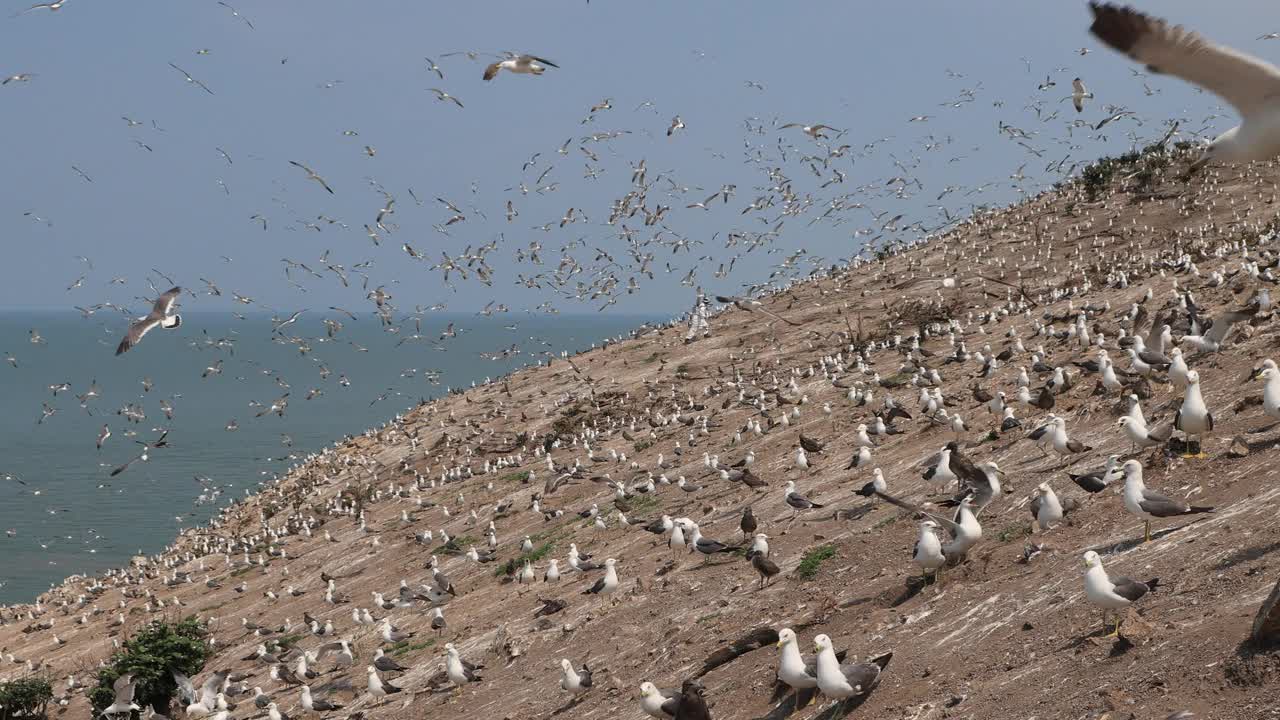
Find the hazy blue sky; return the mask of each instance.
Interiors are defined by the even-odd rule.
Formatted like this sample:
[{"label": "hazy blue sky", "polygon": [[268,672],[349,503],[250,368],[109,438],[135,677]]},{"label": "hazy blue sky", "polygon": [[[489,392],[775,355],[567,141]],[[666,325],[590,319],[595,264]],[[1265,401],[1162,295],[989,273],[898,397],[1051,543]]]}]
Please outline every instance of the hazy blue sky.
[{"label": "hazy blue sky", "polygon": [[[0,267],[0,307],[68,307],[149,295],[144,278],[155,267],[195,290],[209,277],[228,294],[183,301],[201,309],[232,309],[231,289],[273,308],[370,307],[358,287],[297,275],[306,292],[285,282],[281,257],[319,267],[321,253],[348,268],[369,260],[371,283],[388,285],[401,309],[447,301],[450,310],[475,310],[493,298],[519,311],[551,299],[562,311],[595,311],[601,301],[583,304],[514,285],[515,275],[539,270],[514,258],[516,249],[541,241],[546,270],[554,270],[563,244],[581,238],[586,246],[571,251],[585,267],[594,265],[598,246],[620,259],[619,280],[633,276],[614,228],[603,225],[611,201],[631,189],[630,164],[646,158],[650,179],[663,172],[691,191],[675,197],[656,183],[648,200],[674,206],[664,223],[673,232],[705,243],[677,256],[655,247],[657,280],[639,277],[641,288],[612,309],[628,312],[679,311],[693,296],[677,282],[696,264],[698,284],[725,292],[762,279],[795,248],[832,260],[858,251],[855,228],[879,227],[872,210],[938,225],[937,195],[948,185],[985,189],[970,196],[957,190],[940,202],[951,212],[1016,199],[1014,170],[1045,181],[1045,166],[1068,155],[1079,161],[1127,148],[1131,130],[1146,140],[1161,135],[1165,119],[1182,118],[1184,131],[1202,128],[1218,102],[1172,78],[1135,77],[1132,63],[1092,41],[1084,2],[590,2],[334,2],[330,0],[232,0],[254,30],[213,0],[106,2],[69,0],[61,11],[0,17],[0,77],[33,72],[34,79],[0,86],[0,231],[6,255]],[[1230,12],[1211,11],[1204,2],[1145,2],[1143,8],[1270,59],[1280,55],[1280,43],[1253,39],[1280,26],[1272,2],[1232,2]],[[712,278],[717,265],[742,248],[723,248],[727,231],[766,229],[761,219],[740,212],[769,185],[763,169],[778,166],[817,207],[788,220],[770,255],[762,248],[742,258],[728,277]],[[790,121],[838,126],[853,150],[830,164],[848,178],[827,188],[797,157],[818,147],[797,131],[770,127]],[[429,268],[441,254],[487,243],[500,233],[493,287],[463,280],[452,293]],[[1070,79],[1078,74],[1098,96],[1082,117],[1096,123],[1110,103],[1137,110],[1145,123],[1115,122],[1105,141],[1079,129],[1068,139]],[[559,63],[543,77],[503,75],[489,84],[481,80],[482,63],[445,53],[528,51]],[[809,223],[832,197],[874,183],[842,226]],[[374,248],[364,231],[384,202],[371,178],[396,196],[395,231]],[[883,189],[898,159],[923,186],[901,200]],[[686,208],[728,182],[739,185],[736,197],[711,211]],[[551,163],[558,190],[541,195],[505,189],[535,180]],[[444,236],[431,228],[451,215],[436,196],[452,199],[470,216]],[[600,159],[592,163],[577,147],[590,132],[630,130],[617,140],[586,145]],[[1001,120],[1033,134],[1037,158],[997,129]],[[560,219],[570,206],[585,210],[590,220],[545,232],[531,228]],[[332,196],[287,163],[309,163],[333,185]],[[427,88],[440,87],[460,98],[466,109],[436,101]],[[299,222],[321,215],[347,223],[310,230]],[[1027,105],[1037,100],[1060,117],[1042,123]],[[583,125],[589,107],[607,97],[614,106]],[[213,95],[187,83],[170,61],[208,85]],[[766,162],[745,164],[747,144],[762,148]],[[678,113],[688,127],[669,139],[665,130]],[[973,101],[956,108],[941,106],[971,89]],[[407,242],[428,258],[414,263],[400,247]],[[744,118],[766,126],[764,135],[746,134]],[[445,79],[428,72],[425,55],[440,63]],[[567,157],[555,152],[568,137],[575,140]],[[506,222],[507,199],[520,215]],[[862,157],[863,145],[889,137]],[[267,217],[267,232],[249,218]],[[1057,87],[1037,90],[1048,75]],[[778,209],[758,215],[773,223]],[[83,274],[83,287],[64,290]]]}]

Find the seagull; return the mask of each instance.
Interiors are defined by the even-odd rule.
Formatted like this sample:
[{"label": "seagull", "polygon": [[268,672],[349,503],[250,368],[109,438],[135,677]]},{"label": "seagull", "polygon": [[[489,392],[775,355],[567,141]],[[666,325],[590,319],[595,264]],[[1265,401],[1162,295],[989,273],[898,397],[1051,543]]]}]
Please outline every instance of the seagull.
[{"label": "seagull", "polygon": [[459,689],[468,683],[483,680],[476,671],[480,668],[466,661],[461,658],[457,649],[452,643],[446,643],[445,647],[446,653],[446,674],[449,680]]},{"label": "seagull", "polygon": [[673,717],[673,713],[664,710],[664,705],[676,699],[681,693],[677,690],[671,689],[663,690],[656,687],[653,683],[647,681],[640,684],[640,699],[641,709],[650,717],[668,720]]},{"label": "seagull", "polygon": [[1042,531],[1050,529],[1064,518],[1064,509],[1056,494],[1048,483],[1040,483],[1037,488],[1037,493],[1030,506],[1031,514]]},{"label": "seagull", "polygon": [[676,131],[684,129],[686,125],[679,115],[673,117],[670,125],[668,128],[666,133],[668,137],[672,136]]},{"label": "seagull", "polygon": [[845,132],[828,125],[823,124],[805,125],[801,123],[788,123],[779,127],[779,129],[785,129],[795,127],[801,128],[802,132],[816,140],[830,137],[822,132],[827,129],[838,134]]},{"label": "seagull", "polygon": [[168,65],[183,74],[187,82],[198,86],[208,93],[214,95],[213,91],[202,82],[196,79],[187,72],[175,64],[171,62]]},{"label": "seagull", "polygon": [[298,162],[290,160],[288,163],[303,170],[307,173],[308,179],[316,181],[331,194],[334,194],[334,192],[324,179],[313,170],[307,166]]},{"label": "seagull", "polygon": [[1092,93],[1088,92],[1081,78],[1077,77],[1072,80],[1072,93],[1071,98],[1076,111],[1078,113],[1083,111],[1085,99],[1091,99],[1094,97]]},{"label": "seagull", "polygon": [[372,665],[367,666],[367,682],[369,695],[376,701],[383,701],[388,695],[400,692],[402,688],[396,687],[388,681],[383,680],[379,677],[377,669]]},{"label": "seagull", "polygon": [[[1087,569],[1085,575],[1085,593],[1090,601],[1103,607],[1104,631],[1106,626],[1106,611],[1126,608],[1157,587],[1158,578],[1154,578],[1144,583],[1135,581],[1126,577],[1110,578],[1103,567],[1099,555],[1094,551],[1089,551],[1084,554],[1084,562]],[[1110,635],[1118,637],[1122,618],[1117,614],[1115,629]]]},{"label": "seagull", "polygon": [[1090,31],[1102,42],[1146,66],[1153,72],[1171,74],[1214,93],[1235,107],[1242,117],[1241,125],[1228,130],[1212,141],[1192,167],[1197,169],[1212,161],[1243,162],[1272,159],[1280,148],[1280,107],[1275,100],[1280,90],[1280,70],[1269,63],[1227,47],[1212,43],[1198,34],[1129,8],[1106,3],[1090,2],[1094,19]]},{"label": "seagull", "polygon": [[554,62],[532,55],[524,54],[522,55],[514,55],[503,60],[488,65],[483,74],[483,79],[487,81],[493,80],[502,69],[512,73],[540,75],[545,72],[546,67],[560,68]]},{"label": "seagull", "polygon": [[18,14],[25,14],[38,9],[47,9],[53,12],[60,10],[67,0],[55,0],[57,1],[46,3],[38,3]]},{"label": "seagull", "polygon": [[311,688],[304,683],[301,688],[301,704],[303,708],[309,712],[324,712],[341,709],[344,706],[335,704],[323,698],[313,698]]},{"label": "seagull", "polygon": [[828,635],[820,634],[814,638],[814,649],[818,654],[816,662],[816,676],[819,689],[823,695],[838,700],[844,700],[851,697],[868,693],[878,684],[880,675],[893,655],[889,652],[864,663],[840,664]]},{"label": "seagull", "polygon": [[[1256,313],[1256,308],[1244,311],[1226,312],[1214,318],[1208,332],[1198,335],[1186,335],[1179,340],[1179,344],[1187,344],[1202,352],[1211,353],[1218,352],[1231,328],[1235,323],[1247,320]],[[1280,91],[1280,79],[1277,79],[1277,90]],[[1276,142],[1280,142],[1279,135]]]},{"label": "seagull", "polygon": [[129,350],[141,340],[151,330],[157,326],[167,329],[175,329],[181,325],[182,321],[181,315],[173,312],[177,299],[182,291],[182,287],[173,287],[158,298],[149,314],[131,324],[126,334],[117,347],[116,355],[120,355]]},{"label": "seagull", "polygon": [[584,594],[592,594],[602,596],[613,593],[619,587],[619,581],[615,569],[616,559],[610,558],[605,560],[605,574],[592,586],[581,593]]},{"label": "seagull", "polygon": [[1151,541],[1151,519],[1174,517],[1189,514],[1210,513],[1214,511],[1213,506],[1192,506],[1147,489],[1143,479],[1143,469],[1141,463],[1136,460],[1128,460],[1121,466],[1125,476],[1124,503],[1127,510],[1144,519],[1144,542]]},{"label": "seagull", "polygon": [[135,687],[132,674],[127,673],[118,677],[113,683],[112,687],[114,695],[112,704],[102,710],[100,714],[106,716],[129,715],[133,712],[142,709],[133,702]]},{"label": "seagull", "polygon": [[[1213,430],[1214,420],[1206,406],[1200,389],[1198,372],[1193,370],[1187,373],[1187,384],[1182,405],[1175,415],[1174,427],[1184,433],[1186,442],[1184,457],[1205,457],[1203,450],[1203,435]],[[1192,435],[1199,436],[1199,453],[1194,456],[1190,454],[1190,439]]]},{"label": "seagull", "polygon": [[921,569],[927,582],[931,572],[936,580],[940,580],[941,571],[946,562],[946,558],[943,553],[941,544],[933,530],[938,527],[938,523],[930,519],[921,520],[919,528],[919,535],[913,550],[913,560]]},{"label": "seagull", "polygon": [[463,108],[464,106],[459,99],[438,88],[429,88],[429,91],[433,92],[436,94],[438,101],[451,101],[456,104],[459,108]]},{"label": "seagull", "polygon": [[796,485],[794,481],[788,481],[784,491],[784,500],[793,510],[793,519],[797,516],[801,510],[817,509],[824,508],[823,504],[814,503],[805,497],[796,492]]},{"label": "seagull", "polygon": [[252,23],[245,17],[241,16],[239,12],[234,8],[226,3],[219,0],[218,5],[225,7],[230,11],[233,16],[241,19],[251,30],[255,28]]},{"label": "seagull", "polygon": [[576,696],[586,693],[592,686],[592,672],[588,665],[584,662],[580,670],[575,670],[571,661],[567,659],[561,659],[560,664],[562,671],[561,688]]}]

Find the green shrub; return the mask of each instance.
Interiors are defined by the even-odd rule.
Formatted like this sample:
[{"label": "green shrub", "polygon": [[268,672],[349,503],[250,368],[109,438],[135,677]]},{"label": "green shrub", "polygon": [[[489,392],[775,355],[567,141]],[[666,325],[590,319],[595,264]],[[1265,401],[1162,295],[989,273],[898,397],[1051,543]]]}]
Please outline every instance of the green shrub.
[{"label": "green shrub", "polygon": [[22,678],[0,684],[0,720],[12,720],[44,718],[46,705],[53,697],[52,687],[48,680],[35,676]]},{"label": "green shrub", "polygon": [[154,621],[126,640],[122,648],[111,657],[110,664],[98,672],[98,686],[89,692],[89,697],[96,714],[113,703],[114,697],[112,686],[115,680],[125,673],[132,673],[135,684],[134,702],[140,707],[152,707],[157,713],[168,715],[171,700],[176,691],[176,685],[171,672],[175,669],[193,678],[200,672],[211,652],[204,642],[207,632],[207,628],[194,617],[189,617],[176,623]]},{"label": "green shrub", "polygon": [[796,575],[802,579],[810,579],[815,577],[822,563],[836,554],[836,549],[833,545],[827,544],[810,550],[803,557],[796,570]]}]

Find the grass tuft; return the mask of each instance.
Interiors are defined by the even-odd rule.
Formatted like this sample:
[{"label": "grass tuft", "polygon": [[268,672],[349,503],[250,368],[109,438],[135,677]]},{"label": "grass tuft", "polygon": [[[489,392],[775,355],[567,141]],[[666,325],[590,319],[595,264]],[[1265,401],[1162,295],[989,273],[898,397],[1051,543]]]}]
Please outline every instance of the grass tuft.
[{"label": "grass tuft", "polygon": [[836,549],[833,545],[827,544],[809,550],[803,557],[796,570],[796,576],[803,580],[811,579],[816,576],[822,563],[836,555]]}]

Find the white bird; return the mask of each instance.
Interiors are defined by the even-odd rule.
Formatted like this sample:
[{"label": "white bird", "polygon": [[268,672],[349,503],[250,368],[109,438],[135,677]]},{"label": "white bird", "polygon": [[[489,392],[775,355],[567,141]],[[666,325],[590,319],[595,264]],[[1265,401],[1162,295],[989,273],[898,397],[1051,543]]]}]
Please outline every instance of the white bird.
[{"label": "white bird", "polygon": [[471,682],[479,682],[482,678],[476,673],[477,667],[468,663],[461,658],[455,646],[448,642],[445,646],[446,654],[446,674],[451,683],[460,688]]},{"label": "white bird", "polygon": [[823,695],[836,700],[842,700],[870,692],[878,683],[881,672],[891,656],[890,652],[864,663],[853,663],[842,665],[838,659],[828,636],[822,633],[814,638],[814,648],[818,654],[816,662],[816,676],[819,689]]},{"label": "white bird", "polygon": [[[1089,551],[1084,554],[1086,570],[1084,579],[1086,598],[1103,608],[1104,631],[1106,626],[1106,610],[1123,610],[1157,587],[1158,579],[1153,579],[1145,583],[1137,582],[1126,577],[1110,578],[1103,567],[1099,555],[1094,551]],[[1111,635],[1118,636],[1122,619],[1117,615],[1115,630]]]},{"label": "white bird", "polygon": [[1194,457],[1204,457],[1203,446],[1203,435],[1213,430],[1214,420],[1204,402],[1199,383],[1199,375],[1197,371],[1192,370],[1187,372],[1187,384],[1182,405],[1175,415],[1174,427],[1184,433],[1186,442],[1184,457],[1192,457],[1190,440],[1192,435],[1199,437],[1198,452]]},{"label": "white bird", "polygon": [[1227,130],[1210,143],[1193,167],[1198,168],[1212,161],[1241,162],[1269,160],[1280,151],[1280,69],[1264,61],[1230,48],[1212,43],[1198,34],[1126,7],[1090,2],[1094,20],[1089,30],[1104,43],[1121,52],[1155,72],[1171,74],[1214,93],[1232,105],[1241,114],[1242,124]]},{"label": "white bird", "polygon": [[1031,511],[1037,523],[1041,530],[1048,530],[1062,520],[1064,515],[1064,510],[1056,494],[1048,483],[1041,483],[1037,488],[1037,494],[1031,505]]},{"label": "white bird", "polygon": [[132,674],[127,673],[118,677],[113,683],[113,703],[102,710],[100,714],[106,716],[127,715],[141,709],[133,700],[135,689]]},{"label": "white bird", "polygon": [[1150,525],[1153,518],[1162,518],[1175,517],[1183,515],[1213,512],[1214,508],[1209,506],[1192,506],[1147,489],[1144,482],[1142,465],[1136,460],[1128,460],[1121,466],[1125,476],[1124,503],[1128,511],[1144,519],[1144,542],[1151,539]]},{"label": "white bird", "polygon": [[669,720],[674,716],[663,709],[663,705],[681,694],[678,690],[661,690],[652,683],[647,681],[640,684],[640,700],[641,708],[648,716],[665,720]]},{"label": "white bird", "polygon": [[1263,407],[1265,414],[1273,418],[1280,419],[1280,370],[1275,367],[1274,363],[1268,360],[1269,365],[1265,366],[1256,373],[1256,378],[1265,381],[1263,396]]},{"label": "white bird", "polygon": [[926,578],[933,573],[936,579],[940,579],[939,574],[947,559],[943,553],[941,543],[933,530],[938,527],[938,523],[928,518],[920,522],[918,539],[913,549],[913,560],[921,569]]},{"label": "white bird", "polygon": [[1084,99],[1093,99],[1094,95],[1090,92],[1088,92],[1081,78],[1077,77],[1072,80],[1072,92],[1071,99],[1077,113],[1084,111]]},{"label": "white bird", "polygon": [[125,353],[142,340],[145,335],[157,326],[167,329],[175,329],[181,325],[182,321],[181,315],[173,312],[177,300],[182,291],[182,287],[174,287],[160,295],[154,303],[151,311],[144,317],[139,319],[131,324],[125,336],[119,344],[116,350],[116,356]]},{"label": "white bird", "polygon": [[555,63],[543,58],[526,54],[514,55],[503,60],[487,65],[482,78],[487,81],[494,79],[502,69],[512,73],[540,75],[545,72],[546,67],[560,68]]}]

